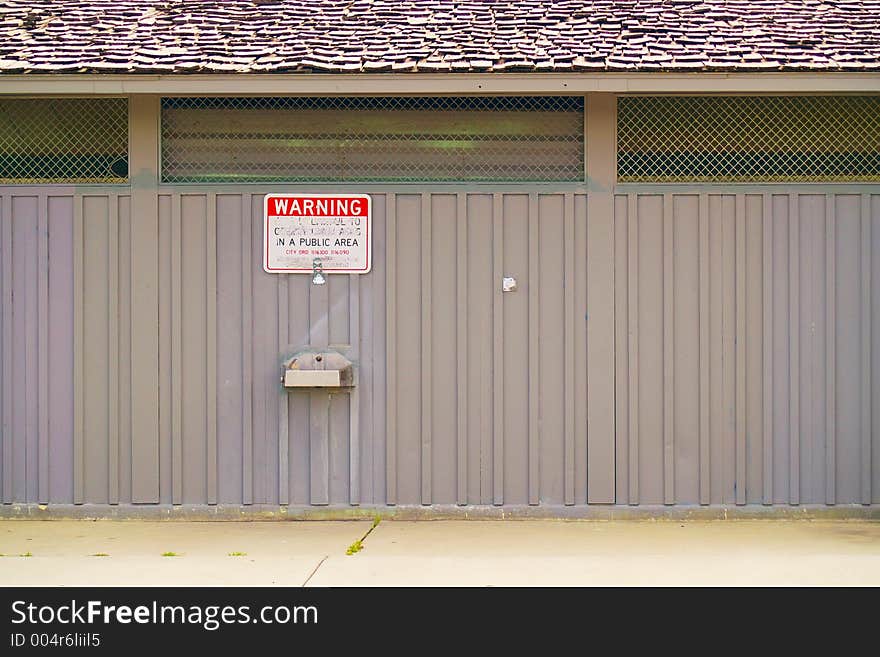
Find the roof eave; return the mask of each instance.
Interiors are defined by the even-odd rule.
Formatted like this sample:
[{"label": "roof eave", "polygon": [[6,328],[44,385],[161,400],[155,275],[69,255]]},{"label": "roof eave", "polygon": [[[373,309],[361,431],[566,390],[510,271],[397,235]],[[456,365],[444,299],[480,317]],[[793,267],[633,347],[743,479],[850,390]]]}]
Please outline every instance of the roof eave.
[{"label": "roof eave", "polygon": [[140,94],[189,95],[425,95],[448,94],[579,94],[597,92],[641,94],[647,93],[880,93],[880,72],[803,71],[789,72],[580,72],[558,73],[534,72],[486,73],[401,73],[261,74],[257,73],[169,74],[0,74],[0,94],[29,95],[117,95]]}]

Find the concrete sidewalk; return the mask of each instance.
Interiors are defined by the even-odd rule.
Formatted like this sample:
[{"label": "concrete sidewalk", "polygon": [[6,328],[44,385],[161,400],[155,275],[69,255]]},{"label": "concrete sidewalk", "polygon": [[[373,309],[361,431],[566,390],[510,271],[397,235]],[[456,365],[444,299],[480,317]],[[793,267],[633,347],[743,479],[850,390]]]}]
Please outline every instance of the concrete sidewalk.
[{"label": "concrete sidewalk", "polygon": [[345,549],[370,530],[370,522],[264,522],[40,521],[10,520],[0,522],[0,585],[140,585],[431,586],[454,585],[880,585],[880,523],[860,521],[702,521],[613,522],[531,520],[525,521],[383,521],[365,538],[361,552],[348,556]]}]

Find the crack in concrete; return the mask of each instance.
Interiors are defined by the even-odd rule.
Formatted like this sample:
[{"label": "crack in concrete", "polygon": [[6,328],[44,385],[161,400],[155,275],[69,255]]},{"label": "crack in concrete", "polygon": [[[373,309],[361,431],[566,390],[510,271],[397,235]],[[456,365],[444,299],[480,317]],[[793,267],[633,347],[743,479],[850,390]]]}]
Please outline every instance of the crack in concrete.
[{"label": "crack in concrete", "polygon": [[323,563],[328,559],[329,555],[325,555],[318,563],[308,576],[301,586],[302,587],[306,587],[309,582],[316,573]]}]

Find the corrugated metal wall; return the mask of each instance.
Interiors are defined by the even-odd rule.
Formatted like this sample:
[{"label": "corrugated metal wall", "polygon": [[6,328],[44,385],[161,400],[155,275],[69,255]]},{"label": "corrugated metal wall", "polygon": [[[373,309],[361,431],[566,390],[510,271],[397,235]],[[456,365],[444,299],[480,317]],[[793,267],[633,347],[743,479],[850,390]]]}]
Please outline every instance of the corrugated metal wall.
[{"label": "corrugated metal wall", "polygon": [[[335,191],[370,191],[374,201],[373,271],[365,276],[330,276],[327,286],[312,286],[308,276],[265,274],[261,268],[262,195],[303,190],[295,185],[159,185],[159,97],[131,96],[131,186],[0,186],[0,492],[4,503],[353,505],[357,504],[880,504],[880,185],[614,185],[614,95],[593,93],[586,102],[586,181],[584,185],[338,186]],[[343,349],[356,362],[357,385],[349,392],[285,392],[280,385],[282,359],[308,345]],[[516,277],[518,290],[502,293],[503,276]]]},{"label": "corrugated metal wall", "polygon": [[[196,504],[584,504],[588,498],[588,443],[587,426],[587,311],[587,207],[587,194],[577,191],[374,193],[374,270],[366,276],[330,276],[326,286],[312,286],[309,277],[268,275],[260,267],[262,189],[240,193],[165,189],[158,198],[159,276],[159,502]],[[880,503],[880,380],[880,194],[820,191],[635,190],[614,196],[614,310],[616,337],[616,466],[617,504]],[[59,188],[6,188],[0,202],[0,270],[2,274],[2,493],[4,502],[126,503],[142,501],[132,494],[132,408],[131,269],[130,197],[116,189],[81,194]],[[283,392],[279,384],[282,357],[306,345],[344,348],[358,365],[355,392]],[[501,276],[516,277],[517,291],[501,293]]]},{"label": "corrugated metal wall", "polygon": [[615,266],[617,503],[719,504],[880,503],[880,309],[880,193],[835,193],[834,188],[802,187],[797,191],[780,188],[775,191],[735,193],[731,190],[658,193],[647,189],[615,196]]},{"label": "corrugated metal wall", "polygon": [[[162,502],[304,504],[374,503],[378,504],[582,502],[586,499],[586,413],[573,400],[585,396],[585,319],[585,271],[584,259],[574,257],[586,247],[586,197],[582,194],[492,193],[374,194],[374,269],[366,276],[330,276],[326,286],[312,286],[308,276],[268,275],[261,270],[262,194],[185,193],[160,196],[160,417],[160,493]],[[308,346],[344,348],[357,364],[358,382],[353,392],[285,392],[278,386],[283,356]],[[502,274],[516,276],[519,289],[503,296],[495,282]],[[577,375],[576,389],[566,407],[565,377]],[[565,299],[564,276],[574,283]],[[565,342],[566,319],[573,332]]]}]

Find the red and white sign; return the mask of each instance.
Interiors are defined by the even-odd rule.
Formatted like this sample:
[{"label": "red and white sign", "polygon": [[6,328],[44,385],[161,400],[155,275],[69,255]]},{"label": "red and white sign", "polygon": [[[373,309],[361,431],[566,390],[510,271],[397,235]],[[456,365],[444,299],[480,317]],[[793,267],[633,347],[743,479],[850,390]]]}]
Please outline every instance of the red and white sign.
[{"label": "red and white sign", "polygon": [[371,266],[371,198],[364,194],[267,194],[264,199],[264,270],[269,273],[312,273],[317,265],[325,273],[369,273]]}]

